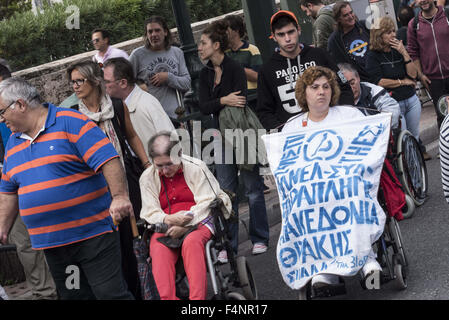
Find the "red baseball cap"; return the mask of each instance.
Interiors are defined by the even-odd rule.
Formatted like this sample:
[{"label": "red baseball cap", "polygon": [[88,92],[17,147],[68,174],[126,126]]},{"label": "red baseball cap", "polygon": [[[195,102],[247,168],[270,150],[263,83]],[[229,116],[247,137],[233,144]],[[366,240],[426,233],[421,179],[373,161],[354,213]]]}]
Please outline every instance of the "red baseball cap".
[{"label": "red baseball cap", "polygon": [[283,16],[286,16],[294,20],[299,27],[299,23],[294,13],[290,11],[284,10],[279,10],[279,11],[272,15],[271,19],[270,20],[270,26],[272,33],[273,31],[272,26],[274,22],[274,21]]}]

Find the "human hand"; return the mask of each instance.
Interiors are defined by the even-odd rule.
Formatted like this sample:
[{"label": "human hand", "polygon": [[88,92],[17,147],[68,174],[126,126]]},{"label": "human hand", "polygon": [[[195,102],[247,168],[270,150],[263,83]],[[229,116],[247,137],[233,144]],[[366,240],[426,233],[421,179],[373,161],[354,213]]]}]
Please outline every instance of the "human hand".
[{"label": "human hand", "polygon": [[161,86],[167,82],[168,78],[168,72],[160,72],[150,77],[150,83],[154,86],[158,87]]},{"label": "human hand", "polygon": [[222,97],[222,104],[234,107],[244,107],[246,103],[246,99],[244,96],[240,96],[241,91],[235,91],[237,92],[233,92],[224,97]]},{"label": "human hand", "polygon": [[390,40],[389,43],[392,48],[396,50],[402,55],[406,54],[407,52],[403,44],[402,40],[399,40],[395,38],[394,38]]},{"label": "human hand", "polygon": [[171,226],[164,235],[169,236],[172,238],[175,239],[182,237],[188,230],[187,228],[180,226]]},{"label": "human hand", "polygon": [[164,222],[165,223],[169,225],[176,226],[184,226],[190,222],[193,218],[193,215],[188,215],[184,214],[188,211],[180,211],[176,213],[168,215],[165,217]]},{"label": "human hand", "polygon": [[115,196],[112,200],[109,210],[111,217],[118,223],[122,221],[126,216],[134,215],[132,204],[127,196]]},{"label": "human hand", "polygon": [[1,230],[0,228],[0,244],[6,245],[7,243],[8,245],[8,231],[6,230]]},{"label": "human hand", "polygon": [[406,79],[402,80],[402,85],[408,85],[414,87],[416,87],[416,81],[412,80],[408,78],[404,78]]},{"label": "human hand", "polygon": [[422,75],[420,80],[423,85],[424,85],[428,92],[429,91],[430,93],[430,85],[431,81],[428,77],[423,74]]}]

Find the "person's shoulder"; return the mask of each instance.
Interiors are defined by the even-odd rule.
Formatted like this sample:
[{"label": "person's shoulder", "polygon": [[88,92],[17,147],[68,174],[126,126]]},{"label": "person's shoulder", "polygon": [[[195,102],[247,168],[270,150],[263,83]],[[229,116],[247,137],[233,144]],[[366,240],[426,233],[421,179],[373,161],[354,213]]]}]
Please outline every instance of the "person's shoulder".
[{"label": "person's shoulder", "polygon": [[175,54],[177,55],[184,54],[182,49],[177,46],[173,45],[171,45],[168,51],[170,51]]},{"label": "person's shoulder", "polygon": [[383,56],[381,52],[376,50],[368,50],[367,54],[367,58],[369,57],[377,59],[379,59]]},{"label": "person's shoulder", "polygon": [[249,52],[253,55],[260,55],[260,51],[258,47],[257,46],[250,43],[248,43],[248,48]]},{"label": "person's shoulder", "polygon": [[146,50],[145,46],[141,46],[139,47],[138,47],[133,50],[132,51],[130,56],[134,56],[139,55],[145,52],[143,51]]},{"label": "person's shoulder", "polygon": [[360,117],[364,116],[363,114],[357,107],[349,105],[338,105],[330,108],[330,109],[337,113],[344,115],[346,119],[348,119],[352,117]]},{"label": "person's shoulder", "polygon": [[281,132],[284,133],[288,133],[295,130],[295,128],[299,128],[301,124],[301,120],[303,115],[305,114],[301,113],[300,114],[290,117],[284,125]]},{"label": "person's shoulder", "polygon": [[[334,30],[330,35],[328,39],[328,43],[333,43],[338,41],[339,39],[340,32],[337,28],[337,30]],[[332,46],[331,47],[332,49]]]}]

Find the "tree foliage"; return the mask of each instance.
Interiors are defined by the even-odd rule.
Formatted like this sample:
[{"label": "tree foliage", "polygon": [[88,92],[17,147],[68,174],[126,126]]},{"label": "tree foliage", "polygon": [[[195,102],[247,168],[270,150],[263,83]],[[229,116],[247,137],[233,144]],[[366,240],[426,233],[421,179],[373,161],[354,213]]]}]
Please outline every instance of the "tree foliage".
[{"label": "tree foliage", "polygon": [[[0,21],[0,56],[8,61],[14,71],[31,67],[85,52],[93,49],[91,42],[91,31],[98,27],[108,29],[112,36],[111,43],[116,43],[140,37],[144,32],[143,23],[150,15],[160,15],[166,18],[171,28],[176,26],[170,0],[65,0],[63,3],[45,7],[43,12],[35,16],[30,10],[15,14],[8,19]],[[188,7],[192,23],[233,11],[241,9],[241,0],[185,0]],[[79,12],[79,29],[71,29],[67,27],[77,15],[69,8],[77,8]]]},{"label": "tree foliage", "polygon": [[31,9],[31,2],[27,0],[0,0],[0,20],[6,19],[10,18],[13,14],[22,12]]}]

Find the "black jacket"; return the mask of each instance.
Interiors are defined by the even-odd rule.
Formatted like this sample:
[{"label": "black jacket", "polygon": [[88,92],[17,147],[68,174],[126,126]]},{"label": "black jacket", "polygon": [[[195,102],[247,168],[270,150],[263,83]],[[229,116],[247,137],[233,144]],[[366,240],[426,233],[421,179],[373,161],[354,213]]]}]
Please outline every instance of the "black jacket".
[{"label": "black jacket", "polygon": [[207,65],[201,70],[199,80],[199,110],[205,115],[212,115],[216,118],[219,113],[225,106],[220,104],[220,98],[236,91],[241,91],[240,95],[247,97],[247,82],[245,72],[242,66],[237,62],[225,55],[221,65],[222,73],[220,84],[214,87],[215,72],[212,63],[209,61]]},{"label": "black jacket", "polygon": [[[357,70],[362,81],[369,81],[370,77],[365,68],[354,61],[352,56],[347,51],[344,44],[343,37],[343,32],[340,30],[335,30],[330,36],[328,42],[328,51],[331,55],[337,65],[341,63],[349,63],[353,65]],[[365,33],[369,40],[370,34],[368,29],[364,25],[364,21],[357,21],[355,27],[359,30],[360,34]]]},{"label": "black jacket", "polygon": [[290,118],[300,113],[300,109],[295,98],[295,91],[296,79],[308,68],[314,66],[320,66],[327,67],[334,71],[338,74],[337,78],[341,89],[341,94],[339,104],[346,104],[353,105],[354,101],[352,90],[341,72],[325,50],[301,44],[302,48],[299,58],[300,62],[300,71],[298,68],[298,58],[294,59],[289,59],[293,76],[290,75],[288,59],[277,52],[274,53],[268,62],[263,65],[258,75],[258,85],[257,89],[258,95],[256,112],[263,126],[268,130],[273,129],[282,125]]}]

